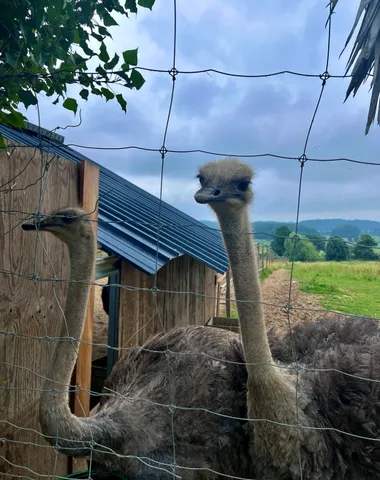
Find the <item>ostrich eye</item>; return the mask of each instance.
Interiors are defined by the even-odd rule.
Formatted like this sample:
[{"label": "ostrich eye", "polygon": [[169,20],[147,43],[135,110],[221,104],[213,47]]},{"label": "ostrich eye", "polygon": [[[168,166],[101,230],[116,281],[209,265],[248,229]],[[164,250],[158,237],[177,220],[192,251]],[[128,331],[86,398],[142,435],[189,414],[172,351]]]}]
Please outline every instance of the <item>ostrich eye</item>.
[{"label": "ostrich eye", "polygon": [[64,216],[62,217],[61,218],[62,222],[66,224],[70,224],[74,221],[74,217]]},{"label": "ostrich eye", "polygon": [[240,181],[238,185],[238,189],[241,191],[247,191],[250,182],[248,181]]}]

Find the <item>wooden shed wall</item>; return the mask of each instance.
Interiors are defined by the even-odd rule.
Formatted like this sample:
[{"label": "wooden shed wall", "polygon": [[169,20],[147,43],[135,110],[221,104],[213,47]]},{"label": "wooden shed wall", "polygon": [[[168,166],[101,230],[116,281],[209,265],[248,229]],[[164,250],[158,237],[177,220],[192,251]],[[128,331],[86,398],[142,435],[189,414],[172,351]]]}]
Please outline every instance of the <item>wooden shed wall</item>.
[{"label": "wooden shed wall", "polygon": [[[52,235],[41,234],[38,241],[36,234],[22,231],[20,224],[36,210],[47,212],[63,206],[74,206],[78,204],[78,164],[28,147],[10,149],[11,155],[0,151],[0,370],[0,428],[2,440],[0,446],[0,478],[19,475],[25,478],[36,478],[40,475],[61,475],[67,473],[68,459],[61,454],[56,454],[39,432],[40,428],[38,418],[40,393],[44,376],[51,376],[51,358],[56,342],[43,340],[44,335],[52,337],[59,335],[62,316],[59,305],[64,305],[67,287],[64,281],[56,283],[54,294],[52,281],[33,281],[22,276],[35,273],[41,278],[67,278],[69,274],[69,259],[65,246]],[[46,172],[47,161],[50,166]]]},{"label": "wooden shed wall", "polygon": [[[157,289],[173,292],[193,292],[199,294],[158,292],[154,298],[152,291],[120,289],[119,342],[119,347],[127,347],[141,345],[152,334],[162,330],[162,324],[166,330],[175,326],[198,325],[203,325],[214,315],[216,286],[215,284],[216,272],[202,263],[188,256],[182,256],[171,261],[157,272]],[[121,268],[121,285],[149,289],[154,286],[154,275],[149,276],[136,269],[132,264],[123,261]]]}]

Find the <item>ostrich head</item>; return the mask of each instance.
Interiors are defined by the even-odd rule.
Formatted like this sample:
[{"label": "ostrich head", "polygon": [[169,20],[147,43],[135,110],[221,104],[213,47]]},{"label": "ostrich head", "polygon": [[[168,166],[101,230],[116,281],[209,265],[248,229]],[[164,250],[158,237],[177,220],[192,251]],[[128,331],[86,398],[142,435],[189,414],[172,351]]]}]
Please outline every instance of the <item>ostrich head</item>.
[{"label": "ostrich head", "polygon": [[231,211],[235,211],[246,207],[253,201],[253,192],[251,186],[252,179],[254,175],[254,170],[249,166],[234,158],[209,162],[200,167],[197,177],[202,187],[195,193],[194,197],[197,202],[203,204],[208,204],[217,213],[221,213]]},{"label": "ostrich head", "polygon": [[27,223],[22,225],[23,230],[30,231],[30,230],[47,231],[52,233],[65,243],[69,245],[83,239],[86,240],[93,235],[92,223],[88,218],[88,214],[79,208],[68,208],[57,210],[39,220],[35,220],[34,223]]}]

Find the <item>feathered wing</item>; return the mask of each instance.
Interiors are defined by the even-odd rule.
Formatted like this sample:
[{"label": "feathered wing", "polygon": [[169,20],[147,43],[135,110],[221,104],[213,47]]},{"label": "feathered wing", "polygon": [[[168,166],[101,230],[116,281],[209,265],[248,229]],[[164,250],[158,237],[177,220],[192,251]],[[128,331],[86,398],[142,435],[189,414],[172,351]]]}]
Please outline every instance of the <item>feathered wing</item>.
[{"label": "feathered wing", "polygon": [[380,392],[380,326],[378,320],[367,318],[344,319],[338,318],[320,319],[308,324],[299,325],[294,328],[292,336],[289,334],[282,338],[270,335],[270,343],[274,358],[281,363],[290,364],[293,360],[294,350],[301,365],[306,368],[301,370],[301,381],[312,393],[312,415],[316,421],[323,421],[323,425],[328,428],[325,436],[334,447],[336,456],[336,469],[346,478],[346,469],[354,466],[355,471],[350,478],[376,478],[380,470]]},{"label": "feathered wing", "polygon": [[[347,63],[346,75],[352,67],[351,80],[346,93],[345,102],[352,92],[354,97],[360,86],[367,78],[373,69],[373,78],[371,84],[372,91],[365,132],[366,135],[374,121],[376,113],[380,92],[380,75],[379,71],[380,49],[380,0],[361,0],[353,26],[347,38],[342,54],[350,41],[363,13],[364,15]],[[331,0],[331,14],[335,10],[338,0]],[[380,110],[377,117],[377,123],[380,124]]]}]

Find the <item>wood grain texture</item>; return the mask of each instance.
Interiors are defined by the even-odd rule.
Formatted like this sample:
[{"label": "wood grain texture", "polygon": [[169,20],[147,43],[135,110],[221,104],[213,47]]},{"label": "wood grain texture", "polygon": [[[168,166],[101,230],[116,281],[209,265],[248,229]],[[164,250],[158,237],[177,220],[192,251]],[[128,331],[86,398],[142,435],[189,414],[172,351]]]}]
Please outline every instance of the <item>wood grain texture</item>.
[{"label": "wood grain texture", "polygon": [[[119,347],[131,347],[143,344],[149,336],[164,329],[167,330],[176,326],[197,325],[204,325],[214,315],[216,290],[216,272],[200,262],[188,256],[182,256],[172,260],[157,272],[157,288],[166,292],[159,292],[154,296],[151,291],[138,290],[142,289],[151,289],[154,285],[154,275],[148,276],[137,269],[130,263],[122,261],[121,268],[121,285],[137,287],[137,291],[124,288],[120,288],[119,332]],[[119,356],[123,354],[121,350]]]},{"label": "wood grain texture", "polygon": [[[90,394],[86,392],[91,391],[92,355],[93,327],[94,323],[95,287],[93,284],[90,288],[85,321],[82,338],[87,343],[81,343],[79,347],[77,362],[73,376],[73,382],[76,386],[81,387],[79,391],[75,393],[73,410],[75,415],[81,417],[88,416],[90,411]],[[93,222],[93,227],[95,235],[97,235],[98,219],[99,176],[99,167],[87,161],[82,161],[80,166],[79,181],[79,201],[82,208],[91,215],[88,216]],[[87,460],[78,458],[72,458],[71,470],[76,471],[87,470]],[[95,282],[95,268],[94,270],[92,281]]]},{"label": "wood grain texture", "polygon": [[24,232],[19,225],[30,218],[30,214],[37,211],[48,213],[57,208],[78,205],[78,164],[31,148],[19,147],[10,149],[11,155],[0,151],[0,371],[0,425],[1,437],[5,438],[0,447],[0,466],[1,478],[11,478],[7,475],[18,475],[35,479],[40,475],[62,475],[67,473],[67,457],[55,452],[46,442],[39,432],[39,399],[44,377],[54,378],[51,362],[56,343],[43,337],[54,337],[59,334],[67,288],[67,284],[63,282],[32,280],[31,275],[35,274],[35,278],[69,278],[69,257],[65,246],[51,234]]},{"label": "wood grain texture", "polygon": [[[90,290],[82,339],[86,342],[80,344],[75,372],[75,384],[81,388],[79,392],[75,394],[74,407],[74,414],[81,417],[88,416],[90,408],[90,396],[88,392],[91,388],[92,350],[94,309],[95,295],[95,286],[91,286]],[[98,204],[99,188],[99,167],[87,161],[83,161],[80,166],[79,200],[80,204],[84,210],[89,213],[89,217],[93,222],[93,228],[96,236],[97,234]],[[95,282],[95,268],[92,281]]]}]

